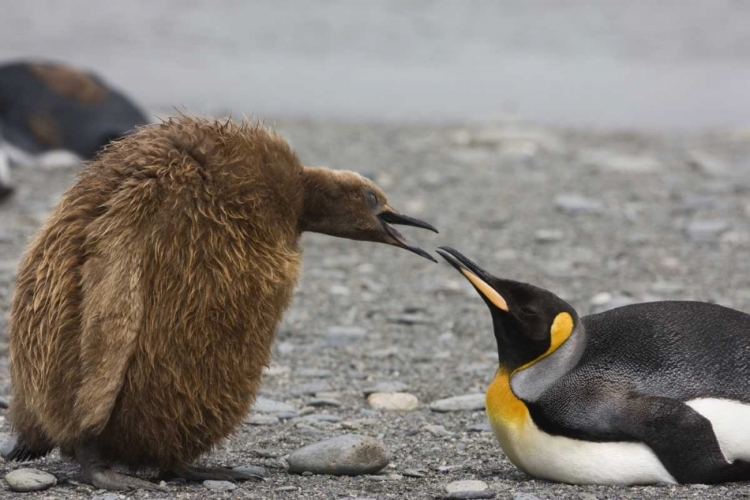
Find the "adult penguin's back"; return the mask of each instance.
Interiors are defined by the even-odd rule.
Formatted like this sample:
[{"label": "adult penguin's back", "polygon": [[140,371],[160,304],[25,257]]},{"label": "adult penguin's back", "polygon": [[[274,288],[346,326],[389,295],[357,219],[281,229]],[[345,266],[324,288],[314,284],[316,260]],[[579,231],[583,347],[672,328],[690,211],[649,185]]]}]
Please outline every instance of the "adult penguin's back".
[{"label": "adult penguin's back", "polygon": [[639,389],[683,400],[705,397],[728,398],[750,404],[750,316],[743,312],[711,303],[688,301],[660,301],[626,306],[583,317],[582,321],[588,333],[588,345],[580,364],[582,370],[607,369],[616,377],[620,369],[625,374],[629,367],[647,372],[648,376]]}]

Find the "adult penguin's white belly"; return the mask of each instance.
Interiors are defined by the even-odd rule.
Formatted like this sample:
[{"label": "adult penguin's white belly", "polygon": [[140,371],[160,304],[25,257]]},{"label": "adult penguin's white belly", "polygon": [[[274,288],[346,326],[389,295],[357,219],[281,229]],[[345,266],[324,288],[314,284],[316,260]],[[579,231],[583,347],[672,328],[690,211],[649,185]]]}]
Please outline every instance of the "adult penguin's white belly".
[{"label": "adult penguin's white belly", "polygon": [[525,404],[512,393],[507,374],[500,372],[487,390],[487,413],[494,433],[508,459],[520,469],[535,477],[572,484],[632,484],[677,483],[650,448],[643,443],[623,442],[593,442],[552,435],[541,430],[533,421]]}]

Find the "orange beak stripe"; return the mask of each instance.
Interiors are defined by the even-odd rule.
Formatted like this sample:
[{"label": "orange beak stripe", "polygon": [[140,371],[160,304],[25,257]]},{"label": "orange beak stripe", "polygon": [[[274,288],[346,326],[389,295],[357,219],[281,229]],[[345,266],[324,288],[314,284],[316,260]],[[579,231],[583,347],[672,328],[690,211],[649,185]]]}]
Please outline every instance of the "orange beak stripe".
[{"label": "orange beak stripe", "polygon": [[480,292],[484,296],[495,306],[500,309],[507,312],[509,311],[506,300],[494,289],[488,284],[470,271],[464,268],[461,272]]}]

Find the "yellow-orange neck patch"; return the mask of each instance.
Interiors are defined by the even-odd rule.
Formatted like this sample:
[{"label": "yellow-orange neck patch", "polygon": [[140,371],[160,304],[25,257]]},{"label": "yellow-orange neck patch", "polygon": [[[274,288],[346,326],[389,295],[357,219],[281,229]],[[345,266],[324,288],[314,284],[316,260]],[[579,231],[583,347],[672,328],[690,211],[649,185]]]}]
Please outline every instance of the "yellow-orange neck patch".
[{"label": "yellow-orange neck patch", "polygon": [[488,388],[486,394],[486,413],[492,426],[511,427],[515,428],[521,427],[527,422],[528,410],[526,406],[512,391],[510,384],[510,373],[501,367],[497,372],[495,378]]},{"label": "yellow-orange neck patch", "polygon": [[493,426],[511,427],[516,428],[523,427],[528,420],[528,410],[526,406],[513,392],[510,384],[510,380],[513,374],[529,367],[535,363],[551,354],[571,336],[573,329],[573,319],[569,313],[564,312],[557,315],[551,327],[550,333],[551,341],[549,348],[542,355],[510,372],[501,367],[497,372],[493,381],[488,388],[486,394],[486,412],[490,421]]}]

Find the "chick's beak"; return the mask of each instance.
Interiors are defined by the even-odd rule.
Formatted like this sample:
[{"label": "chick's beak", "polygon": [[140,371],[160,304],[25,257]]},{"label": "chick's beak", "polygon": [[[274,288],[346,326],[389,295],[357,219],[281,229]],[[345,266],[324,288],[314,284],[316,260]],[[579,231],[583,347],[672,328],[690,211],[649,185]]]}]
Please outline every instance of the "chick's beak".
[{"label": "chick's beak", "polygon": [[464,275],[464,276],[474,287],[483,298],[500,310],[507,312],[509,311],[508,305],[504,297],[493,287],[488,282],[490,278],[489,274],[473,262],[456,250],[449,247],[439,247],[436,251],[451,265]]},{"label": "chick's beak", "polygon": [[436,263],[439,262],[425,251],[407,240],[399,231],[391,225],[394,224],[406,225],[426,229],[438,233],[438,230],[433,226],[423,221],[387,209],[376,216],[381,223],[384,230],[391,240],[390,244],[403,248],[432,261]]}]

